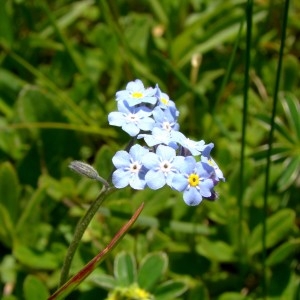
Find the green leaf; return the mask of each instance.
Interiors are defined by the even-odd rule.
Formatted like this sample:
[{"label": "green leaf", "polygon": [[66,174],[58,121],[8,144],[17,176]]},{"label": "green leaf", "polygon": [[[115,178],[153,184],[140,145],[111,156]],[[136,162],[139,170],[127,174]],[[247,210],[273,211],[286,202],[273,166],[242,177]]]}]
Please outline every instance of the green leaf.
[{"label": "green leaf", "polygon": [[49,295],[49,292],[47,288],[41,280],[36,277],[32,275],[28,275],[25,279],[23,289],[24,287],[24,294],[25,300],[44,300],[48,299]]},{"label": "green leaf", "polygon": [[294,255],[300,251],[300,239],[294,239],[286,242],[275,249],[268,257],[266,262],[267,266],[272,266],[283,262],[291,256]]},{"label": "green leaf", "polygon": [[[28,230],[28,226],[31,225],[32,221],[37,219],[37,215],[41,212],[41,204],[44,199],[45,199],[46,195],[46,186],[39,188],[33,193],[22,212],[22,213],[16,225],[16,231],[18,234],[18,236],[21,236],[23,230]],[[36,226],[36,224],[33,225]]]},{"label": "green leaf", "polygon": [[159,286],[158,287],[155,291],[155,299],[158,300],[165,300],[174,299],[179,296],[183,294],[187,289],[187,285],[183,282],[179,281],[174,281],[173,280],[165,282]]},{"label": "green leaf", "polygon": [[12,45],[13,41],[13,32],[14,32],[13,28],[13,24],[11,16],[9,14],[9,5],[5,3],[2,3],[0,13],[0,29],[1,27],[0,34],[0,44],[4,44],[6,47],[10,47]]},{"label": "green leaf", "polygon": [[300,119],[299,117],[300,113],[300,109],[299,100],[294,96],[290,94],[289,94],[284,97],[281,102],[283,106],[286,116],[292,131],[294,131],[297,138],[298,142],[300,141]]},{"label": "green leaf", "polygon": [[15,296],[11,295],[6,295],[2,297],[1,300],[18,300],[20,299]]},{"label": "green leaf", "polygon": [[299,177],[300,163],[300,156],[296,156],[294,157],[289,158],[285,161],[288,161],[288,164],[285,164],[285,167],[282,174],[281,175],[279,180],[278,181],[279,190],[282,191],[286,189],[290,186],[295,182],[296,182],[298,175]]},{"label": "green leaf", "polygon": [[235,256],[234,255],[234,250],[232,247],[225,243],[221,241],[212,241],[204,237],[202,237],[196,247],[197,254],[198,253],[203,256],[214,261],[223,262],[232,262],[236,260]]},{"label": "green leaf", "polygon": [[[279,242],[286,237],[291,230],[294,225],[295,219],[295,212],[290,209],[283,209],[268,218],[266,222],[266,247],[269,248],[273,246]],[[263,229],[262,224],[258,224],[254,229],[250,235],[248,246],[249,246],[249,251],[250,255],[256,254],[262,250],[262,239]]]},{"label": "green leaf", "polygon": [[247,299],[246,296],[239,294],[241,293],[233,292],[227,292],[223,293],[219,298],[218,296],[218,300],[245,300]]},{"label": "green leaf", "polygon": [[28,275],[25,280],[23,285],[24,291],[24,296],[26,300],[44,300],[48,299],[49,295],[48,289],[46,287],[42,281],[36,277],[32,275]]},{"label": "green leaf", "polygon": [[24,265],[34,269],[54,270],[56,269],[60,266],[61,260],[55,253],[51,252],[46,252],[38,251],[36,250],[20,244],[16,243],[14,246],[13,255]]},{"label": "green leaf", "polygon": [[16,222],[18,216],[19,210],[19,205],[18,201],[19,191],[18,178],[14,168],[9,162],[4,162],[0,167],[0,203],[7,211],[9,215],[10,219],[13,224]]},{"label": "green leaf", "polygon": [[138,272],[138,283],[140,287],[151,292],[152,289],[162,276],[166,270],[168,265],[168,259],[166,254],[161,252],[159,253],[153,253],[149,254],[145,257],[141,263],[141,265]]},{"label": "green leaf", "polygon": [[110,290],[114,289],[117,285],[116,281],[114,277],[106,274],[95,274],[95,272],[93,272],[87,280],[92,282],[98,286],[99,286],[105,289]]},{"label": "green leaf", "polygon": [[123,286],[128,286],[132,284],[136,281],[136,264],[133,255],[125,252],[120,252],[116,257],[114,263],[114,275],[118,282],[118,285]]},{"label": "green leaf", "polygon": [[8,212],[6,208],[0,203],[0,239],[3,244],[10,248],[12,245],[14,233],[14,227]]}]

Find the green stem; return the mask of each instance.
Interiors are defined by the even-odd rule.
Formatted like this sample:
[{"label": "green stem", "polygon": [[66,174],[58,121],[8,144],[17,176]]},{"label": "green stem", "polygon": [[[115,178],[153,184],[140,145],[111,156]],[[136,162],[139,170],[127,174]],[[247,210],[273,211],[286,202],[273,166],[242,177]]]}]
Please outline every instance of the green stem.
[{"label": "green stem", "polygon": [[144,207],[144,201],[135,212],[131,218],[116,234],[107,246],[100,252],[87,264],[75,275],[62,286],[52,295],[47,300],[57,300],[64,299],[71,292],[88,276],[92,273],[95,269],[117,245],[128,231],[133,225],[142,211]]},{"label": "green stem", "polygon": [[77,225],[72,241],[68,249],[64,262],[61,272],[60,283],[61,287],[68,279],[70,267],[75,253],[81,240],[84,233],[89,224],[103,202],[105,198],[109,193],[113,191],[113,188],[103,186],[102,190],[97,198],[92,204],[84,216],[80,220]]},{"label": "green stem", "polygon": [[249,77],[251,61],[251,56],[252,30],[253,2],[253,0],[248,0],[246,4],[246,22],[247,26],[246,35],[246,42],[245,65],[245,71],[243,93],[243,111],[242,124],[241,145],[240,160],[239,179],[238,202],[238,247],[240,255],[239,257],[240,261],[241,272],[241,276],[243,276],[243,272],[244,256],[240,254],[244,253],[245,241],[243,238],[243,230],[242,232],[244,215],[243,214],[243,205],[245,182],[245,159],[246,137],[247,120],[248,112],[248,103],[249,81]]},{"label": "green stem", "polygon": [[280,86],[280,82],[282,67],[282,63],[284,52],[285,42],[287,27],[289,7],[289,0],[284,1],[284,8],[283,10],[281,38],[277,68],[275,82],[273,101],[272,111],[270,123],[270,130],[268,140],[267,160],[266,165],[264,194],[263,207],[263,212],[264,214],[262,222],[262,241],[263,251],[262,256],[263,276],[262,285],[263,295],[263,299],[267,299],[268,286],[267,285],[267,268],[266,264],[267,250],[266,240],[267,230],[267,211],[268,205],[269,187],[270,177],[271,161],[271,157],[273,146],[275,123],[276,111],[278,99],[278,95]]}]

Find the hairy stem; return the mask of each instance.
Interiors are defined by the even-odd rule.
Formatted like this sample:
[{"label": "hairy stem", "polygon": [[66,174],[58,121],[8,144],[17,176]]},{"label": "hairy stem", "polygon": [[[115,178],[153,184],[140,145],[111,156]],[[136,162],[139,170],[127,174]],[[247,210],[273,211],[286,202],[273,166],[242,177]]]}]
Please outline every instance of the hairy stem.
[{"label": "hairy stem", "polygon": [[101,190],[99,195],[95,201],[91,205],[85,215],[81,218],[76,227],[74,235],[67,252],[61,272],[60,283],[61,287],[68,279],[70,267],[74,256],[79,244],[86,229],[106,197],[114,189],[110,187],[103,186],[102,190]]}]

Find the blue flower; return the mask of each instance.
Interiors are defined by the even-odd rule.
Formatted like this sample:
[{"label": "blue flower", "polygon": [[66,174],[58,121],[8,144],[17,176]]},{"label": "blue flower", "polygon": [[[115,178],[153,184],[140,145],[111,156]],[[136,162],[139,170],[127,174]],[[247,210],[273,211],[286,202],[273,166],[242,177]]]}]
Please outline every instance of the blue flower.
[{"label": "blue flower", "polygon": [[129,106],[134,106],[143,103],[148,103],[153,105],[156,104],[157,100],[156,93],[156,89],[152,88],[147,88],[146,90],[141,80],[137,79],[137,80],[129,82],[126,87],[126,90],[118,91],[116,94],[116,100],[119,101],[127,101]]},{"label": "blue flower", "polygon": [[183,198],[186,204],[190,206],[194,206],[199,204],[202,201],[203,197],[211,197],[214,185],[213,180],[209,178],[212,167],[202,162],[196,162],[195,157],[189,156],[184,158],[183,162],[178,163],[177,167],[180,169],[181,173],[179,174],[175,174],[172,180],[172,188],[178,191],[183,192]]},{"label": "blue flower", "polygon": [[151,117],[152,111],[148,108],[144,106],[134,107],[130,107],[126,101],[118,101],[118,112],[111,112],[108,116],[108,120],[110,125],[118,126],[120,127],[131,136],[135,136],[142,130],[149,131],[153,128],[155,121]]},{"label": "blue flower", "polygon": [[159,145],[156,150],[156,153],[151,152],[145,155],[142,161],[144,166],[149,170],[145,177],[146,182],[149,187],[150,188],[155,190],[160,188],[167,184],[171,186],[172,179],[175,174],[179,172],[175,166],[181,164],[179,163],[185,159],[181,156],[176,156],[176,153],[174,149],[170,147],[162,145]]},{"label": "blue flower", "polygon": [[174,130],[177,131],[179,130],[179,125],[177,122],[176,110],[174,107],[170,107],[164,110],[159,107],[155,107],[153,111],[153,117],[155,121],[154,127],[158,127],[168,131]]},{"label": "blue flower", "polygon": [[152,147],[161,144],[167,145],[175,149],[178,149],[177,144],[172,141],[171,138],[170,132],[157,127],[154,127],[151,134],[139,134],[137,137],[138,139],[143,138],[146,143],[149,147]]},{"label": "blue flower", "polygon": [[211,143],[207,145],[206,146],[202,152],[201,161],[213,167],[214,171],[211,176],[212,179],[217,182],[221,180],[224,181],[225,181],[225,179],[223,173],[217,164],[214,160],[210,155],[210,153],[215,144]]},{"label": "blue flower", "polygon": [[170,100],[169,96],[165,93],[161,92],[160,88],[159,87],[157,83],[156,86],[156,95],[159,101],[158,106],[164,109],[172,107],[175,108],[176,112],[176,116],[178,117],[179,113],[176,109],[176,107],[174,101]]},{"label": "blue flower", "polygon": [[112,160],[114,165],[117,169],[113,172],[112,179],[113,184],[117,188],[123,188],[129,185],[134,189],[140,190],[144,188],[146,184],[145,177],[147,170],[142,164],[142,160],[143,156],[150,152],[149,150],[137,144],[130,148],[129,153],[125,151],[118,151],[115,155]]},{"label": "blue flower", "polygon": [[202,155],[201,154],[202,152],[205,148],[205,142],[202,140],[197,142],[185,137],[185,135],[178,131],[172,131],[171,133],[171,137],[173,141],[179,144],[185,149],[186,149],[194,156]]}]

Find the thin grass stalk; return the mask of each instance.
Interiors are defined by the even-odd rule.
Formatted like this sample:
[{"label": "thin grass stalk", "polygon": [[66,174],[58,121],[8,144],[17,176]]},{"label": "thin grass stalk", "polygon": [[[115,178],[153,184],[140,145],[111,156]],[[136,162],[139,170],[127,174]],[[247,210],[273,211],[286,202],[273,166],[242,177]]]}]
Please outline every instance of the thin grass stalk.
[{"label": "thin grass stalk", "polygon": [[144,201],[142,203],[130,219],[115,235],[107,246],[100,252],[87,264],[75,275],[62,286],[52,295],[47,300],[55,300],[64,299],[70,293],[88,276],[93,272],[96,268],[111,252],[117,245],[128,231],[133,225],[139,216],[142,211],[144,207]]},{"label": "thin grass stalk", "polygon": [[239,213],[238,220],[238,244],[240,255],[239,254],[241,266],[242,266],[243,252],[244,247],[242,230],[243,214],[243,208],[244,186],[244,176],[245,154],[246,132],[247,121],[248,107],[248,93],[249,87],[250,67],[251,59],[250,54],[252,39],[252,18],[253,2],[252,0],[248,0],[246,4],[246,22],[247,26],[246,31],[246,44],[244,80],[243,95],[243,107],[242,128],[241,145],[240,156],[241,158],[239,174],[239,183],[238,206]]},{"label": "thin grass stalk", "polygon": [[270,171],[271,165],[271,156],[272,152],[274,135],[275,125],[275,120],[278,100],[278,96],[280,81],[282,66],[282,62],[285,43],[287,25],[289,5],[289,0],[284,1],[283,21],[282,23],[281,38],[278,62],[275,83],[273,99],[272,111],[270,123],[270,130],[268,140],[267,162],[266,162],[264,194],[263,207],[263,214],[264,216],[262,222],[262,238],[263,256],[262,260],[263,272],[263,286],[262,284],[263,292],[263,296],[266,300],[268,290],[267,286],[266,273],[266,234],[267,230],[266,226],[267,212],[268,201],[269,191]]},{"label": "thin grass stalk", "polygon": [[237,49],[241,39],[241,35],[244,23],[244,20],[241,20],[239,29],[236,40],[235,41],[232,53],[231,54],[229,60],[227,68],[226,66],[226,71],[222,81],[220,89],[217,95],[217,98],[215,103],[212,109],[212,115],[214,111],[218,106],[219,101],[220,102],[222,96],[226,85],[229,81],[230,77],[232,73],[233,65],[234,60],[236,56]]},{"label": "thin grass stalk", "polygon": [[60,281],[60,286],[64,285],[67,281],[69,276],[69,271],[76,251],[84,233],[89,224],[108,194],[114,189],[104,186],[96,200],[92,203],[90,207],[84,216],[80,220],[77,225],[74,235],[67,252],[63,265],[61,272]]}]

